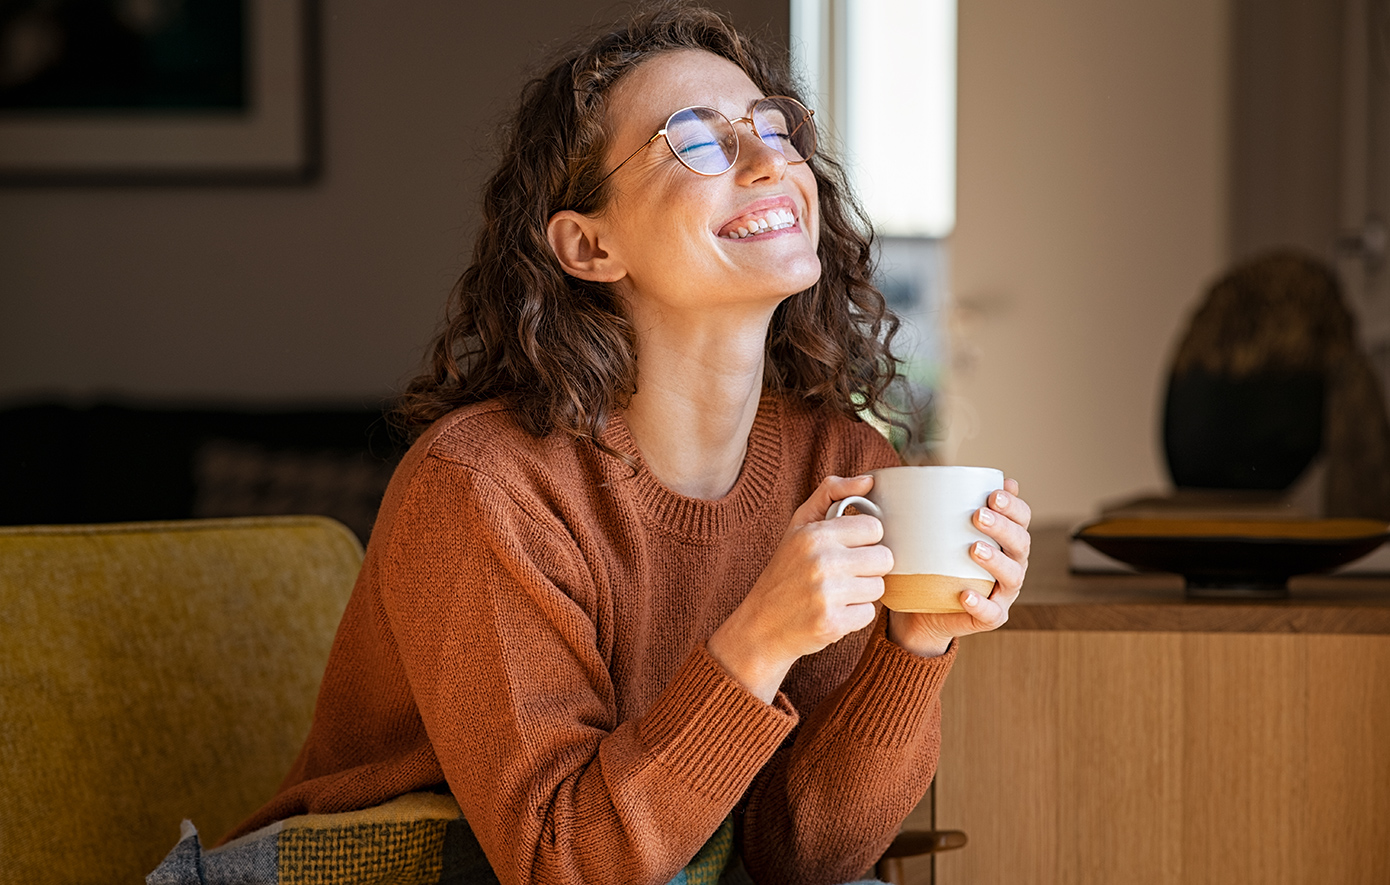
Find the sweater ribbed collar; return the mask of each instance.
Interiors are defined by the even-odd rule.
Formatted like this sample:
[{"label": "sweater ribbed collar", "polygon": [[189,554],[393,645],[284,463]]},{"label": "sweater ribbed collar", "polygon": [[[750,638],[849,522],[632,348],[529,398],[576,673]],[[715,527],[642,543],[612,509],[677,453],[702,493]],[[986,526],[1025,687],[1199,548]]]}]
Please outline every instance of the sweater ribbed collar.
[{"label": "sweater ribbed collar", "polygon": [[635,442],[621,410],[614,411],[602,436],[606,444],[635,460],[635,473],[616,459],[612,459],[612,484],[627,493],[650,520],[667,532],[697,542],[717,541],[743,523],[771,499],[782,465],[782,404],[778,395],[764,390],[749,435],[746,455],[739,477],[726,495],[714,501],[683,496],[664,486],[650,470]]}]

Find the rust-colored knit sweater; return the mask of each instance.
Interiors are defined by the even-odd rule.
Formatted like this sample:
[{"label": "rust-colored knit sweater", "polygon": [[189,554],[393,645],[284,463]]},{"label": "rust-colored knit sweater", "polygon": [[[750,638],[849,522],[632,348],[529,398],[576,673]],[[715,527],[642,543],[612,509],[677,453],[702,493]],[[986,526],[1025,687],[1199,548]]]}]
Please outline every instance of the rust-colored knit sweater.
[{"label": "rust-colored knit sweater", "polygon": [[925,791],[934,772],[939,746],[939,691],[955,652],[933,660],[914,656],[885,639],[883,621],[795,664],[771,706],[750,694],[709,656],[703,644],[746,595],[780,541],[793,512],[828,474],[851,475],[899,462],[891,447],[869,426],[765,393],[750,435],[745,465],[736,486],[718,502],[686,498],[667,490],[647,470],[619,414],[605,432],[605,442],[639,460],[636,472],[590,443],[526,435],[501,402],[467,407],[439,421],[407,454],[391,483],[327,667],[310,736],[279,794],[236,832],[243,833],[295,814],[363,809],[405,792],[448,783],[502,883],[664,883],[681,870],[731,812],[737,813],[740,852],[757,882],[845,882],[869,868]]}]

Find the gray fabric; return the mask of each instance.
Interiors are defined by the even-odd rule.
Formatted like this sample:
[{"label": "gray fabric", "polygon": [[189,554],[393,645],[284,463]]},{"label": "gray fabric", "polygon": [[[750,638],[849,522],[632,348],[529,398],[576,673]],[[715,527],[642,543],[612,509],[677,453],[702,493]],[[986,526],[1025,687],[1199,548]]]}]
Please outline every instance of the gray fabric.
[{"label": "gray fabric", "polygon": [[209,885],[259,885],[276,882],[278,878],[277,853],[277,842],[274,835],[214,849],[203,854],[205,881]]},{"label": "gray fabric", "polygon": [[160,866],[146,876],[146,885],[202,885],[205,881],[201,862],[202,852],[200,841],[196,830],[188,821],[184,821],[182,829],[182,838],[168,854]]},{"label": "gray fabric", "polygon": [[184,821],[182,839],[169,853],[159,867],[146,876],[146,885],[275,885],[278,879],[275,834],[204,852],[196,829],[190,822]]}]

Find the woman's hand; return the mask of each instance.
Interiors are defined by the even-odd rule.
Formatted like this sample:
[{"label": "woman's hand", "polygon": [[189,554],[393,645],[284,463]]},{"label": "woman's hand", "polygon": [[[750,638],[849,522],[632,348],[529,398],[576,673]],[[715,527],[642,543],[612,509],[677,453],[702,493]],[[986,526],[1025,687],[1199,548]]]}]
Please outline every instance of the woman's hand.
[{"label": "woman's hand", "polygon": [[868,493],[874,483],[872,477],[841,478],[829,476],[794,514],[779,546],[747,597],[708,641],[707,650],[732,676],[765,702],[771,702],[791,665],[802,656],[811,654],[872,623],[877,613],[874,605],[885,589],[882,578],[892,567],[892,554],[881,543],[882,527],[878,520],[868,515],[853,515],[827,520],[823,517],[835,500]]},{"label": "woman's hand", "polygon": [[1031,539],[1027,530],[1031,519],[1031,509],[1018,495],[1019,485],[1015,480],[1005,479],[1005,489],[990,494],[986,504],[973,515],[973,524],[982,532],[998,543],[998,550],[980,541],[971,546],[971,557],[995,578],[994,587],[987,597],[968,591],[961,593],[961,600],[966,611],[957,613],[915,613],[891,612],[887,635],[890,640],[917,654],[932,656],[944,653],[952,638],[996,629],[1007,620],[1010,608],[1019,595],[1027,570]]}]

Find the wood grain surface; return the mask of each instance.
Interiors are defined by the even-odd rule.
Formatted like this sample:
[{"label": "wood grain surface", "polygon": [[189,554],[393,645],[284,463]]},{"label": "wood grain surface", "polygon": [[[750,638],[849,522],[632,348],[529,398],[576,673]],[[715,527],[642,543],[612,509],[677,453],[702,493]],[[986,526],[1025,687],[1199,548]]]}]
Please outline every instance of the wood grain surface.
[{"label": "wood grain surface", "polygon": [[[1390,883],[1390,672],[1390,636],[1014,630],[965,639],[943,695],[943,755],[936,782],[935,826],[966,831],[969,845],[936,858],[936,883],[1293,883]],[[909,867],[909,882],[930,883],[930,866]]]}]

